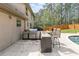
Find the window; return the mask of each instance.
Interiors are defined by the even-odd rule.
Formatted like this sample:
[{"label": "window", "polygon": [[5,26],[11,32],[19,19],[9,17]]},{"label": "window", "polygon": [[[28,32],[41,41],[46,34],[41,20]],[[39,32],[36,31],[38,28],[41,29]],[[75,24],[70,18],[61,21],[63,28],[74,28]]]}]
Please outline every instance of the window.
[{"label": "window", "polygon": [[32,24],[30,22],[30,28],[32,28]]},{"label": "window", "polygon": [[26,7],[26,15],[28,15],[28,11]]},{"label": "window", "polygon": [[17,23],[17,27],[21,27],[21,20],[17,20],[16,23]]}]

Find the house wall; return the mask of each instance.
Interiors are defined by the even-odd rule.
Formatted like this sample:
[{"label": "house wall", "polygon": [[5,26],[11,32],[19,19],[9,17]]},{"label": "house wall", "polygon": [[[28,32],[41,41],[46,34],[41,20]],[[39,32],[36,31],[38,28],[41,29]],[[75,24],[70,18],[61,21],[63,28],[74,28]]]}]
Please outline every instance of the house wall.
[{"label": "house wall", "polygon": [[[5,10],[4,11],[0,10],[0,50],[2,50],[6,48],[13,43],[20,39],[21,39],[21,35],[24,30],[24,20],[20,18],[18,18],[18,17],[11,14],[7,12],[4,12]],[[19,11],[27,17],[28,17],[28,21],[31,22],[32,22],[31,18],[32,20],[31,15],[31,13],[28,9],[28,16],[26,16],[26,10],[25,5],[20,3],[16,4],[17,3],[13,3],[9,5],[11,5],[14,6],[15,10],[16,8],[18,12]],[[17,20],[21,20],[21,27],[17,27]],[[29,25],[28,27],[29,23],[27,22],[27,18],[25,21],[26,21],[26,29],[28,29]]]},{"label": "house wall", "polygon": [[29,28],[33,27],[34,23],[33,20],[33,16],[29,10],[28,11],[28,26]]},{"label": "house wall", "polygon": [[10,4],[16,8],[14,9],[16,9],[26,16],[26,7],[25,9],[26,6],[22,3],[12,3]]},{"label": "house wall", "polygon": [[[5,13],[1,11],[0,12],[0,50],[2,50],[6,48],[7,47],[21,38],[22,31],[24,30],[24,20],[20,18],[18,18],[15,16]],[[17,19],[21,20],[21,27],[17,27],[17,21],[16,23]],[[11,18],[10,19],[10,17],[11,17]]]}]

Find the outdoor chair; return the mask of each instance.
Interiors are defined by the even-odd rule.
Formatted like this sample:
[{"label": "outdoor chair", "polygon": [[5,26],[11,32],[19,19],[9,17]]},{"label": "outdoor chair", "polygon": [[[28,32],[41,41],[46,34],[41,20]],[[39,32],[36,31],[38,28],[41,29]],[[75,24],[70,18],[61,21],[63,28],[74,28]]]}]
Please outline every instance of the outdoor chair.
[{"label": "outdoor chair", "polygon": [[52,45],[53,43],[53,49],[55,45],[58,45],[60,48],[60,41],[59,40],[61,33],[60,29],[55,29],[52,31],[51,38],[53,42]]}]

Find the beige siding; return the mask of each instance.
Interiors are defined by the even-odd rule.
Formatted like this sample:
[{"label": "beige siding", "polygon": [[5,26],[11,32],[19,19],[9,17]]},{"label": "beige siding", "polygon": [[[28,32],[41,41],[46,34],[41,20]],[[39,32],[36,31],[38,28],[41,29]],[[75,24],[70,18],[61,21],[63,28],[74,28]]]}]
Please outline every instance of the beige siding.
[{"label": "beige siding", "polygon": [[30,22],[33,28],[33,22],[34,24],[33,19],[33,17],[30,11],[28,11],[28,26],[30,29]]},{"label": "beige siding", "polygon": [[11,3],[11,5],[12,5],[19,11],[25,15],[26,15],[26,9],[24,4],[20,3]]},{"label": "beige siding", "polygon": [[25,23],[26,23],[25,27],[27,28],[24,29],[28,29],[28,20],[26,20]]},{"label": "beige siding", "polygon": [[0,13],[0,50],[4,49],[5,48],[20,38],[21,28],[16,26],[16,17],[13,17],[12,15],[12,20],[11,18],[10,20],[8,15],[1,12]]},{"label": "beige siding", "polygon": [[[23,19],[18,18],[14,16],[7,13],[7,14],[2,11],[0,11],[0,50],[4,49],[5,48],[12,44],[12,43],[16,42],[16,40],[19,40],[21,38],[21,35],[24,30],[24,20]],[[16,3],[10,4],[13,5],[18,10],[23,13],[24,15],[26,15],[26,9],[24,4],[19,4],[20,3],[16,4]],[[31,17],[33,16],[32,16],[30,11],[28,11],[28,21],[29,23],[27,23],[27,19],[26,19],[26,29],[28,29],[28,27],[30,27],[30,23],[33,23],[33,21]],[[17,19],[21,20],[21,27],[17,27],[17,24],[16,24]],[[11,16],[11,18],[9,16]],[[29,24],[27,25],[27,24]],[[28,25],[29,25],[29,26]]]},{"label": "beige siding", "polygon": [[21,32],[25,31],[24,30],[24,20],[21,20]]}]

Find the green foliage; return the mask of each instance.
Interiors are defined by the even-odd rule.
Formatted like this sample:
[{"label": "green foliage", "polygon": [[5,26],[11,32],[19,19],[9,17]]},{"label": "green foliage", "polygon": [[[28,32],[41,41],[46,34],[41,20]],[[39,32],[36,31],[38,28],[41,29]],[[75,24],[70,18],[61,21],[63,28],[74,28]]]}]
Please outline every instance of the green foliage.
[{"label": "green foliage", "polygon": [[41,8],[39,12],[34,15],[36,15],[35,26],[39,26],[37,27],[41,26],[43,28],[47,26],[57,25],[62,24],[66,24],[79,23],[79,4],[77,3],[48,3],[50,4],[47,3],[45,4],[43,9],[42,10]]},{"label": "green foliage", "polygon": [[79,30],[75,29],[64,29],[66,30],[61,30],[62,33],[75,33],[79,32]]}]

